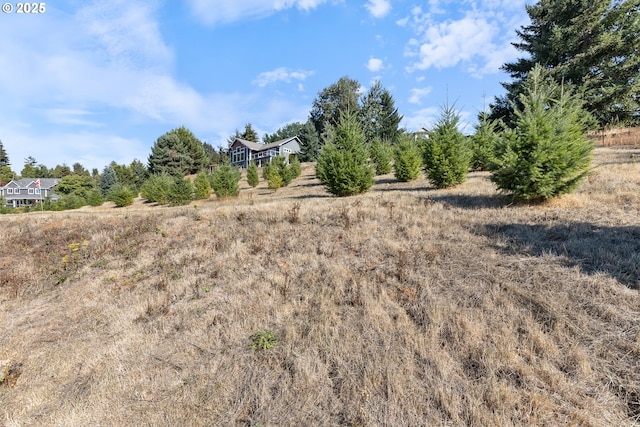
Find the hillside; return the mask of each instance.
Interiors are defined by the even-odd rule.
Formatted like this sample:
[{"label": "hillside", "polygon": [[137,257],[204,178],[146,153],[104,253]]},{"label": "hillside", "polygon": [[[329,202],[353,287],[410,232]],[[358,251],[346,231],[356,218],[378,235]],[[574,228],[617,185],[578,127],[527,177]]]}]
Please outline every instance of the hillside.
[{"label": "hillside", "polygon": [[[640,149],[597,148],[593,172],[576,193],[542,205],[514,205],[496,193],[485,172],[473,172],[466,183],[452,190],[434,190],[423,177],[412,183],[396,183],[392,175],[378,177],[371,193],[343,199],[328,196],[314,177],[311,164],[289,187],[272,193],[261,184],[256,190],[245,187],[239,200],[208,201],[177,208],[148,206],[140,202],[124,209],[100,208],[0,216],[3,243],[0,248],[0,424],[8,426],[241,425],[454,426],[631,426],[640,424],[640,192]],[[279,342],[269,350],[251,349],[251,335],[271,329]]]}]

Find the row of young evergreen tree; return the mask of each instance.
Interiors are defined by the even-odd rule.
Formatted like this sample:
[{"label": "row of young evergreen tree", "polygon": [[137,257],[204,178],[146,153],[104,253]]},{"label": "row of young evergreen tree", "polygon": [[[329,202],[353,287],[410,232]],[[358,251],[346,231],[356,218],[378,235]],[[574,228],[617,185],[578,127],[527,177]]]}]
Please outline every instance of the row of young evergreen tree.
[{"label": "row of young evergreen tree", "polygon": [[587,136],[587,131],[593,123],[593,118],[585,108],[583,98],[569,87],[559,85],[543,67],[536,65],[523,84],[519,102],[514,110],[514,125],[511,129],[483,114],[473,136],[465,137],[459,130],[460,116],[453,107],[445,106],[438,121],[426,139],[419,139],[407,134],[401,134],[394,145],[377,142],[368,145],[365,133],[356,115],[343,113],[334,129],[332,138],[322,149],[317,162],[316,175],[329,192],[338,196],[348,196],[368,191],[374,183],[374,175],[390,173],[392,167],[397,181],[411,181],[416,179],[423,169],[428,180],[437,188],[447,188],[463,183],[472,168],[492,171],[491,179],[502,192],[512,195],[515,199],[531,201],[546,200],[574,190],[578,184],[588,173],[593,146]]}]

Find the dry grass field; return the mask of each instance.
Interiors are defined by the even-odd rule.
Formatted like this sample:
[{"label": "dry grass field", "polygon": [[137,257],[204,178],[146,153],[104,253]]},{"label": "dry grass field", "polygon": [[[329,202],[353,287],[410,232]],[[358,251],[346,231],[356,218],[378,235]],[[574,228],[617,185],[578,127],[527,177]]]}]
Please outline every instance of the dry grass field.
[{"label": "dry grass field", "polygon": [[[514,205],[497,193],[485,172],[472,172],[466,183],[454,189],[436,190],[422,177],[414,183],[396,183],[392,175],[379,177],[369,194],[341,199],[328,196],[314,177],[311,165],[288,187],[271,193],[262,182],[256,190],[245,187],[239,199],[199,201],[196,206],[172,208],[136,204],[126,208],[86,208],[76,211],[1,216],[0,283],[0,426],[631,426],[640,425],[640,181],[639,148],[597,148],[592,173],[577,192],[542,205]],[[273,330],[278,343],[271,349],[251,349],[251,335],[264,330]]]}]

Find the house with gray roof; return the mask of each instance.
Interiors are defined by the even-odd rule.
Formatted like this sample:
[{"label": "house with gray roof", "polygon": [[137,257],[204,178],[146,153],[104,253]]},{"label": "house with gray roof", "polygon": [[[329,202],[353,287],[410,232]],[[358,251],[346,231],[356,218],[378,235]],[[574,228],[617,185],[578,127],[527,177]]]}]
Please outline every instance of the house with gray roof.
[{"label": "house with gray roof", "polygon": [[39,201],[43,201],[47,199],[54,201],[61,197],[55,193],[54,188],[61,179],[55,178],[23,178],[18,180],[13,180],[4,186],[0,187],[0,197],[4,198],[6,205],[14,208],[23,206],[32,205]]},{"label": "house with gray roof", "polygon": [[296,136],[285,139],[268,144],[262,144],[246,140],[236,137],[229,149],[229,153],[231,165],[242,168],[247,168],[252,160],[259,168],[272,161],[272,159],[279,155],[283,156],[288,163],[290,155],[300,153],[300,148],[301,140]]}]

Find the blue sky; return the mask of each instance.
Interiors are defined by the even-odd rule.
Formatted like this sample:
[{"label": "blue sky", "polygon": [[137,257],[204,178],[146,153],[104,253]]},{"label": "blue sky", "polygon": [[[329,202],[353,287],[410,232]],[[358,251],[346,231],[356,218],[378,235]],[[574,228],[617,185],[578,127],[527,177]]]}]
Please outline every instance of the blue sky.
[{"label": "blue sky", "polygon": [[129,164],[135,157],[146,163],[153,142],[165,132],[184,124],[199,138],[215,146],[225,145],[228,137],[249,122],[261,136],[294,121],[305,122],[317,93],[345,75],[358,80],[366,91],[377,78],[392,93],[407,130],[433,125],[444,102],[455,103],[470,134],[476,117],[496,96],[505,93],[499,83],[508,79],[499,66],[520,56],[510,43],[516,40],[515,30],[528,23],[524,0],[427,0],[142,0],[110,1],[58,0],[45,2],[44,14],[0,14],[0,138],[15,170],[19,172],[27,155],[47,165],[82,163],[85,167],[101,169],[112,161]]}]

